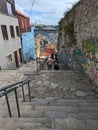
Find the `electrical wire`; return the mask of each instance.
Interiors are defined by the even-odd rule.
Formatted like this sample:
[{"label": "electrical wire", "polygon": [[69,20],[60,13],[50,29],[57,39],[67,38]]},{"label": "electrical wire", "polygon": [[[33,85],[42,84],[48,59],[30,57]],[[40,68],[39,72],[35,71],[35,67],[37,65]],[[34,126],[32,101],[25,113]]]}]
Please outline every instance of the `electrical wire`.
[{"label": "electrical wire", "polygon": [[33,7],[35,3],[35,0],[33,0],[31,5],[31,9],[29,15],[30,16],[32,12]]}]

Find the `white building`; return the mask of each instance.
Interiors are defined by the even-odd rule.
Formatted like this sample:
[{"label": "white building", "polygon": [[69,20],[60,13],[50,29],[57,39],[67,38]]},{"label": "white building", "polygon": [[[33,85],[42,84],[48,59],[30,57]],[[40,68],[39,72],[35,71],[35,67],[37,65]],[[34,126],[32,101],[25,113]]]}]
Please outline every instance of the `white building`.
[{"label": "white building", "polygon": [[8,0],[10,1],[4,0],[0,0],[0,68],[3,69],[15,69],[19,67],[22,63],[22,57],[21,46],[21,42],[19,34],[19,29],[18,20],[15,14],[15,9],[14,0]]}]

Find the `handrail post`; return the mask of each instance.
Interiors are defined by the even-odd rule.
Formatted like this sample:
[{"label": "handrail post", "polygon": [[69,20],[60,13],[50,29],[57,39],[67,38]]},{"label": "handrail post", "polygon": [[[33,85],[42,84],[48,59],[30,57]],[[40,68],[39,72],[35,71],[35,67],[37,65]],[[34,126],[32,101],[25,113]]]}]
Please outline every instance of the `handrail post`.
[{"label": "handrail post", "polygon": [[7,94],[6,92],[5,96],[8,109],[9,115],[11,118],[12,116],[10,106]]},{"label": "handrail post", "polygon": [[23,98],[23,102],[25,102],[25,98],[24,91],[23,82],[22,84],[22,92]]},{"label": "handrail post", "polygon": [[15,93],[16,102],[18,114],[18,117],[20,117],[20,111],[18,99],[17,92],[16,88],[14,91]]},{"label": "handrail post", "polygon": [[37,62],[37,72],[39,70],[38,67],[38,59]]},{"label": "handrail post", "polygon": [[29,80],[28,83],[28,89],[29,101],[31,101],[31,96],[30,87]]}]

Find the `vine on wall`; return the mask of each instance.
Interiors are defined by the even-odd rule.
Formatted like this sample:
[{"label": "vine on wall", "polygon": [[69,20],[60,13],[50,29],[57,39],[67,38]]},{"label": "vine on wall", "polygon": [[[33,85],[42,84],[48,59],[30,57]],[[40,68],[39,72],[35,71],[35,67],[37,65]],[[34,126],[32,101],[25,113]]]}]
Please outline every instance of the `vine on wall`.
[{"label": "vine on wall", "polygon": [[74,45],[76,44],[76,39],[74,33],[74,22],[72,21],[70,21],[66,23],[64,27],[65,35],[65,36],[68,35],[69,39],[69,44],[71,45],[75,44]]}]

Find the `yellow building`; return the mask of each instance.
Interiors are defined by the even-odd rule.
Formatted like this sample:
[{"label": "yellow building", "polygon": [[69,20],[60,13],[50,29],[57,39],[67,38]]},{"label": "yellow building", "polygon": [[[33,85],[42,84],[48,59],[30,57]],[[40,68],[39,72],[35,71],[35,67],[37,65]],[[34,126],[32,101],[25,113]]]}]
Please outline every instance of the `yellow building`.
[{"label": "yellow building", "polygon": [[36,52],[36,57],[39,58],[40,58],[40,39],[37,35],[35,38],[35,40]]}]

